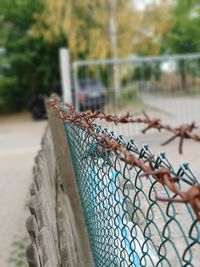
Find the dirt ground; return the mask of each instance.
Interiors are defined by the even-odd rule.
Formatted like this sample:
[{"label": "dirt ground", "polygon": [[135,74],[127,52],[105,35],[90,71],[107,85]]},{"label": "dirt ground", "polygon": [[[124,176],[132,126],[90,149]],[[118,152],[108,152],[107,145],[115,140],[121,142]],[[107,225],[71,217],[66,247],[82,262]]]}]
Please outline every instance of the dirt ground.
[{"label": "dirt ground", "polygon": [[28,115],[22,116],[17,116],[0,119],[0,200],[0,266],[5,267],[26,266],[23,262],[24,260],[25,242],[27,235],[25,227],[25,222],[27,218],[28,214],[26,207],[27,198],[29,186],[32,178],[32,169],[34,162],[34,158],[40,146],[41,138],[47,121],[33,122]]}]

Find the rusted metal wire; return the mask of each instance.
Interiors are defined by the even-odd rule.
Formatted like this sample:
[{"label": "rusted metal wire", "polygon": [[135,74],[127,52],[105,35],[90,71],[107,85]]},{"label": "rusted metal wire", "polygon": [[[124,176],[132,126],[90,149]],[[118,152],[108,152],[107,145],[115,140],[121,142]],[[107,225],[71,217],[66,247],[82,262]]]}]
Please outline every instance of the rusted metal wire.
[{"label": "rusted metal wire", "polygon": [[[159,131],[160,132],[161,130],[165,130],[172,133],[174,135],[160,145],[166,145],[178,138],[180,139],[179,142],[179,153],[182,154],[183,152],[183,143],[185,139],[191,139],[197,142],[200,142],[200,135],[192,132],[197,128],[194,121],[190,124],[185,124],[181,125],[178,127],[171,127],[170,125],[166,125],[162,123],[160,119],[156,118],[151,118],[144,112],[143,111],[144,117],[142,118],[134,117],[128,113],[120,117],[119,117],[115,115],[108,115],[102,112],[98,111],[95,112],[89,111],[78,113],[76,113],[73,106],[69,105],[67,105],[68,109],[75,117],[76,114],[76,120],[82,118],[86,121],[90,122],[90,123],[98,119],[100,120],[104,120],[108,122],[112,122],[116,125],[120,123],[142,123],[147,125],[141,132],[144,134],[148,132],[151,129],[155,129]],[[65,114],[62,112],[63,119],[65,118]]]},{"label": "rusted metal wire", "polygon": [[[67,105],[67,111],[61,109],[61,103],[59,99],[51,98],[47,101],[47,105],[51,106],[56,112],[58,117],[63,120],[81,126],[91,134],[101,141],[97,144],[101,146],[106,150],[111,150],[118,154],[121,160],[126,163],[134,167],[137,167],[143,171],[143,174],[140,176],[151,176],[159,183],[167,187],[171,192],[175,194],[174,198],[163,198],[156,196],[157,200],[168,202],[173,202],[186,203],[190,204],[196,216],[198,221],[200,221],[200,186],[198,185],[191,186],[191,188],[186,191],[181,191],[176,183],[180,177],[173,177],[168,169],[164,167],[157,169],[154,168],[149,159],[145,161],[139,158],[134,155],[118,142],[116,140],[112,140],[107,134],[98,133],[93,130],[93,121],[97,119],[103,119],[109,122],[119,123],[138,122],[146,123],[148,126],[142,131],[145,132],[152,128],[158,129],[159,131],[162,129],[168,130],[175,135],[164,143],[166,144],[178,137],[180,137],[180,144],[179,148],[181,153],[182,149],[183,139],[190,138],[196,141],[200,141],[200,137],[191,133],[196,127],[194,123],[190,125],[184,125],[177,128],[173,128],[167,125],[167,126],[162,125],[159,119],[153,119],[149,118],[147,114],[144,113],[145,119],[138,118],[134,118],[127,113],[125,116],[119,117],[111,115],[106,115],[98,111],[93,113],[89,111],[77,113],[72,105]],[[176,198],[178,195],[178,199]]]}]

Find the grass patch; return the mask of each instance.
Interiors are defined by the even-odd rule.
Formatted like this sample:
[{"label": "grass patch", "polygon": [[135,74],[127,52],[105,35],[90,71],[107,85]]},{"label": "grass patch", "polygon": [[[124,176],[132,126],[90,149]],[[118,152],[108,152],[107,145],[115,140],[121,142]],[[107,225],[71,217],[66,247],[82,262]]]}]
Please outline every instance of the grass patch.
[{"label": "grass patch", "polygon": [[171,113],[154,106],[147,104],[140,94],[137,88],[133,85],[129,85],[129,86],[123,88],[122,87],[120,96],[116,97],[112,96],[109,102],[104,109],[106,113],[113,113],[118,112],[122,114],[129,112],[132,114],[140,116],[143,110],[144,111],[155,111],[169,116],[173,116],[172,115]]},{"label": "grass patch", "polygon": [[19,267],[28,267],[28,265],[25,254],[27,239],[28,238],[23,238],[18,240],[17,240],[12,243],[12,247],[10,255],[11,255],[9,259],[8,258],[8,262],[12,263],[12,266]]},{"label": "grass patch", "polygon": [[109,102],[106,106],[105,108],[105,112],[110,113],[117,111],[124,112],[130,111],[133,112],[146,108],[146,105],[140,97],[137,88],[132,86],[127,86],[122,88],[121,88],[119,96],[114,96],[114,94],[113,93],[111,98],[110,96],[110,100]]},{"label": "grass patch", "polygon": [[124,88],[123,87],[121,95],[118,97],[117,102],[119,102],[119,105],[124,105],[136,102],[136,103],[141,102],[141,98],[140,100],[138,93],[138,89],[134,88],[136,87],[129,86]]}]

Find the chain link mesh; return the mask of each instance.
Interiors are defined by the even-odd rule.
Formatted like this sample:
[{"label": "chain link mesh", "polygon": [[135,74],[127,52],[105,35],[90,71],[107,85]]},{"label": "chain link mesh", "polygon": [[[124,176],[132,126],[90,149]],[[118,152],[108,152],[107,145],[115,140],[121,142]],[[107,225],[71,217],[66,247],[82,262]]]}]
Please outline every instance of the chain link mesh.
[{"label": "chain link mesh", "polygon": [[[172,198],[176,196],[165,186],[159,183],[150,175],[143,178],[141,169],[137,167],[132,167],[121,160],[119,155],[111,150],[104,149],[100,144],[98,138],[90,134],[87,130],[80,126],[69,122],[64,122],[65,129],[69,144],[84,216],[87,228],[95,266],[101,267],[124,266],[199,266],[200,232],[200,223],[196,217],[190,205],[184,204],[159,202],[155,197],[158,195],[164,198]],[[117,141],[133,154],[144,160],[150,160],[156,170],[162,166],[168,168],[173,175],[181,177],[177,183],[182,190],[186,190],[192,185],[198,184],[196,177],[185,163],[176,171],[162,152],[156,159],[147,146],[139,148],[133,140],[126,141],[122,136],[115,136],[113,132],[109,132],[94,123],[93,128],[95,132],[109,135],[111,139]]]}]

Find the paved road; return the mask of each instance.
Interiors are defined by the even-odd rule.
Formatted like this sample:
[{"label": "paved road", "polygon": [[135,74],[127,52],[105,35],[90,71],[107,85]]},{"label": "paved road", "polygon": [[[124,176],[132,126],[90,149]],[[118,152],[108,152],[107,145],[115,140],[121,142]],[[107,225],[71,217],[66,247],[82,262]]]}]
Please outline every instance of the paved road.
[{"label": "paved road", "polygon": [[157,109],[158,114],[165,115],[165,120],[166,122],[176,126],[183,123],[189,123],[193,121],[197,122],[200,126],[200,118],[199,114],[200,110],[200,98],[199,96],[195,97],[188,97],[190,96],[184,97],[162,97],[150,96],[146,95],[148,96],[143,96],[143,98],[144,102],[153,107]]},{"label": "paved road", "polygon": [[[8,262],[8,260],[11,256],[15,258],[17,253],[13,252],[17,249],[20,249],[22,237],[23,238],[27,236],[24,224],[27,217],[28,212],[25,207],[27,199],[28,189],[32,178],[31,174],[35,156],[40,146],[41,139],[46,123],[45,121],[38,122],[34,122],[29,119],[13,121],[9,119],[9,121],[0,122],[0,201],[0,267],[12,267],[17,266],[17,259],[13,262]],[[17,242],[17,244],[13,244]]]}]

